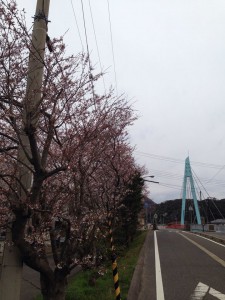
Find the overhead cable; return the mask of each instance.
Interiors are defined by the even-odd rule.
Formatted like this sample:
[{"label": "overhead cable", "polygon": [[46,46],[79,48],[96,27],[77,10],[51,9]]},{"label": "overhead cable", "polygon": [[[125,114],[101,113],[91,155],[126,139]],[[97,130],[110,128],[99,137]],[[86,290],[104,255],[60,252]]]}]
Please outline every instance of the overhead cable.
[{"label": "overhead cable", "polygon": [[[154,174],[155,176],[160,177],[168,178],[177,180],[181,180],[183,179],[183,175],[180,175],[178,174],[165,171],[164,170],[150,169],[150,172]],[[225,186],[225,181],[221,180],[211,180],[211,182],[209,178],[201,178],[201,181],[208,185],[214,185]]]},{"label": "overhead cable", "polygon": [[[144,152],[136,151],[134,151],[137,155],[144,156],[154,159],[166,161],[174,163],[184,164],[184,160],[174,158],[163,156],[161,156]],[[205,163],[199,162],[191,161],[192,165],[195,165],[201,167],[213,168],[217,169],[221,169],[223,166],[221,165]]]},{"label": "overhead cable", "polygon": [[109,20],[110,30],[111,42],[112,54],[113,60],[114,72],[115,82],[116,92],[118,95],[117,82],[116,66],[115,62],[114,47],[113,42],[112,27],[111,16],[110,9],[109,0],[107,0],[108,6],[108,14]]},{"label": "overhead cable", "polygon": [[78,33],[82,48],[82,52],[84,52],[84,48],[81,36],[80,29],[79,28],[77,19],[74,7],[72,0],[71,0],[71,4],[74,17]]},{"label": "overhead cable", "polygon": [[94,32],[95,41],[97,50],[98,58],[99,62],[102,75],[103,83],[105,93],[106,95],[106,87],[103,73],[103,69],[100,57],[100,54],[98,45],[96,32],[94,22],[92,10],[90,0],[89,1],[89,6],[91,17],[93,30]]},{"label": "overhead cable", "polygon": [[211,176],[213,177],[209,179],[209,181],[213,181],[211,180],[214,179],[223,169],[224,171],[225,165],[223,166],[222,167],[219,171],[218,170],[214,176]]},{"label": "overhead cable", "polygon": [[84,9],[83,0],[81,0],[82,11],[83,19],[84,29],[85,33],[86,45],[88,58],[89,68],[89,79],[91,80],[91,84],[92,88],[93,97],[94,99],[94,89],[93,80],[92,69],[90,59],[90,54],[88,42],[87,31],[85,16]]}]

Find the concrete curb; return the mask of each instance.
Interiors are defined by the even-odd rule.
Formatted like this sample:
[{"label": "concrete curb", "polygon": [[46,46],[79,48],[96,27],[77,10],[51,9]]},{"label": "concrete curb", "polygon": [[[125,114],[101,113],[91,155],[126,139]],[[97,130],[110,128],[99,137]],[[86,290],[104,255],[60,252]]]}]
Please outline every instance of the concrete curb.
[{"label": "concrete curb", "polygon": [[143,276],[143,268],[145,260],[145,256],[147,252],[146,250],[148,243],[150,232],[151,231],[149,231],[146,236],[144,244],[140,252],[139,256],[138,261],[135,268],[131,282],[127,297],[127,300],[138,300],[139,295],[141,290],[142,282],[143,281],[139,279]]}]

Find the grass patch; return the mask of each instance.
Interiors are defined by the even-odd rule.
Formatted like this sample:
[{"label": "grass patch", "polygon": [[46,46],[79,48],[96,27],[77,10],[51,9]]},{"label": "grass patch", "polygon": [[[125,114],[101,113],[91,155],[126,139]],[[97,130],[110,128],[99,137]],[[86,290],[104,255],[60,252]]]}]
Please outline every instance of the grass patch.
[{"label": "grass patch", "polygon": [[[71,279],[69,283],[66,296],[66,300],[115,300],[115,295],[111,265],[105,268],[106,272],[103,276],[95,277],[96,271],[92,270],[83,271],[79,272],[76,276]],[[147,232],[145,231],[141,231],[137,233],[135,238],[123,255],[117,259],[120,286],[121,294],[121,298],[124,300],[126,299],[135,267],[136,266],[140,251],[143,245]],[[89,282],[90,278],[97,278],[95,284],[90,286]],[[43,298],[39,296],[35,300],[40,300]]]}]

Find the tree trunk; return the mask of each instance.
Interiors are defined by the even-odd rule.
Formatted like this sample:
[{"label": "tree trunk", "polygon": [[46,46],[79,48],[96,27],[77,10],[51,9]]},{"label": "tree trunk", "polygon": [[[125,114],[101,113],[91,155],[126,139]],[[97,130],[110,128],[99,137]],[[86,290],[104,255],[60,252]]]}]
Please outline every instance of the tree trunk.
[{"label": "tree trunk", "polygon": [[61,275],[59,271],[58,275],[57,272],[54,277],[55,278],[50,278],[44,274],[41,273],[40,276],[41,290],[43,298],[43,300],[65,300],[67,284],[67,276]]}]

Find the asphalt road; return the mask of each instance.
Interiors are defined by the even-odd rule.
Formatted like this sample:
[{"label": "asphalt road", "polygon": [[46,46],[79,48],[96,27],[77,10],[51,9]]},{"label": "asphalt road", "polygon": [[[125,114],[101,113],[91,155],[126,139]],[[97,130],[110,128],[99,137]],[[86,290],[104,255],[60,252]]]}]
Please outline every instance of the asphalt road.
[{"label": "asphalt road", "polygon": [[[128,297],[128,300],[217,300],[215,299],[225,300],[225,246],[195,235],[190,233],[182,232],[175,230],[160,230],[156,231],[149,231],[137,265],[135,271]],[[24,265],[21,296],[20,300],[32,300],[40,293],[39,274]]]},{"label": "asphalt road", "polygon": [[190,233],[181,232],[174,230],[160,230],[155,232],[149,232],[134,275],[129,293],[128,300],[217,300],[215,299],[225,300],[225,246],[216,243],[212,241],[195,235]]}]

